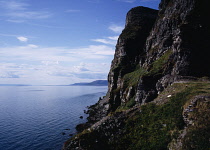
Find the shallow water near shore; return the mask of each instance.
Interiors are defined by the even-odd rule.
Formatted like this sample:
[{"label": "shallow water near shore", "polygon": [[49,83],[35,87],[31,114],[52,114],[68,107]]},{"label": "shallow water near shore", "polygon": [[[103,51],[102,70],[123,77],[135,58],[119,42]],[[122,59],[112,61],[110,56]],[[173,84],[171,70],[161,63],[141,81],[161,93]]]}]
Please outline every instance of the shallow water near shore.
[{"label": "shallow water near shore", "polygon": [[[87,106],[94,104],[98,101],[98,99],[106,94],[107,88],[106,86],[0,86],[0,150],[60,150],[63,144],[71,136],[68,136],[75,133],[75,126],[80,123],[84,123],[86,120],[86,114],[83,113]],[[80,116],[85,117],[81,120]]]}]

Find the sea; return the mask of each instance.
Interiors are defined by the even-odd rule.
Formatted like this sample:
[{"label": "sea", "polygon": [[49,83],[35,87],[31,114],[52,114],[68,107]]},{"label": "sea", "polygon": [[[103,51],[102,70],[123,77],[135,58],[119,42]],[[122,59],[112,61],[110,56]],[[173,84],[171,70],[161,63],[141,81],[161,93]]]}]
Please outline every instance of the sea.
[{"label": "sea", "polygon": [[87,113],[86,115],[83,110],[87,110],[87,106],[95,104],[99,99],[99,97],[103,97],[107,91],[107,86],[23,86],[13,85],[9,86],[5,85],[1,85],[0,88],[0,150],[61,150],[64,142],[76,133],[75,127],[78,124],[86,122]]}]

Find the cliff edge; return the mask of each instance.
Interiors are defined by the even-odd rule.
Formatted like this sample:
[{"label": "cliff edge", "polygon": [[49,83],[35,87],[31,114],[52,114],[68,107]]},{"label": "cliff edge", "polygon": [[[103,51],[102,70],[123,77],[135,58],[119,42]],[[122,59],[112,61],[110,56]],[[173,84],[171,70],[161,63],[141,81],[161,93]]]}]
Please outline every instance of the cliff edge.
[{"label": "cliff edge", "polygon": [[191,149],[207,150],[210,146],[210,108],[210,80],[209,82],[210,70],[208,64],[210,64],[209,54],[210,46],[210,24],[208,20],[210,14],[206,0],[162,0],[159,6],[159,11],[144,7],[136,7],[127,12],[125,28],[119,37],[108,77],[108,91],[105,97],[94,105],[89,107],[88,114],[89,112],[88,123],[80,125],[84,130],[65,142],[63,150],[84,149],[101,149],[110,150],[147,149],[193,150]]}]

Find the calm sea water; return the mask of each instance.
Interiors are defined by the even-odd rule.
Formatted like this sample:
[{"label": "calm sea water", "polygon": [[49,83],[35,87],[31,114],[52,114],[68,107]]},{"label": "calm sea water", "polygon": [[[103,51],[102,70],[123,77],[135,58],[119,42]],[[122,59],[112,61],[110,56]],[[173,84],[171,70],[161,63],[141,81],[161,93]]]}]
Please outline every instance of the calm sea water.
[{"label": "calm sea water", "polygon": [[64,142],[69,138],[70,138],[69,134],[75,133],[75,126],[86,121],[85,119],[81,119],[78,117],[82,116],[86,117],[84,113],[85,107],[97,102],[100,96],[104,96],[107,90],[106,86],[46,86],[0,86],[0,150],[60,150]]}]

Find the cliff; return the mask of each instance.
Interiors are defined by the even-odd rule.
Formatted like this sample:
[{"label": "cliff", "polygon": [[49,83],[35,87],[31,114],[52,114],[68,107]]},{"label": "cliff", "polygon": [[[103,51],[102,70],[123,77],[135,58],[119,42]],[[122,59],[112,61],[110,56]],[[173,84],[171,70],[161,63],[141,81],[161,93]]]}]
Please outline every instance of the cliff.
[{"label": "cliff", "polygon": [[210,75],[210,70],[208,64],[210,64],[209,54],[210,46],[210,25],[208,19],[210,14],[206,0],[162,0],[159,6],[159,11],[143,7],[137,7],[130,10],[127,15],[125,28],[119,37],[116,47],[116,49],[108,77],[109,84],[109,88],[106,96],[96,104],[90,107],[88,111],[89,115],[87,123],[79,126],[86,130],[76,135],[65,143],[63,149],[127,149],[151,149],[190,150],[194,149],[205,150],[209,149],[210,145],[210,114],[210,89],[210,83],[208,78]]}]

